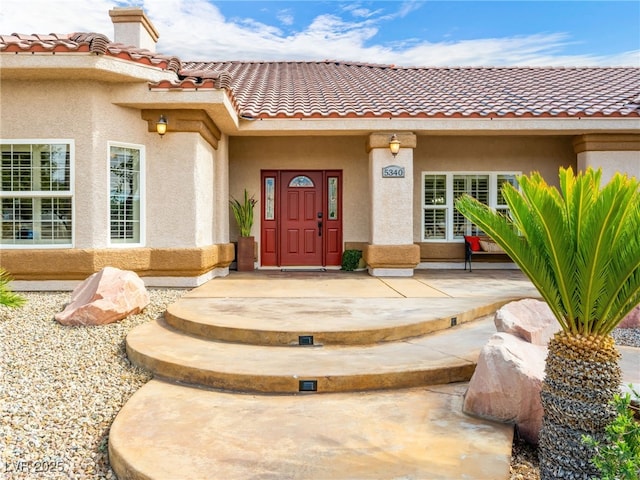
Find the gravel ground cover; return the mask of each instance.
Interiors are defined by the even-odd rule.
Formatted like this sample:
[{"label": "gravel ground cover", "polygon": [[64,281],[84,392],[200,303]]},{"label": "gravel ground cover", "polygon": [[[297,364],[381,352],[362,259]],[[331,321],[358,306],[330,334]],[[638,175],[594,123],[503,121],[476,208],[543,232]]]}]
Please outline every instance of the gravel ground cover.
[{"label": "gravel ground cover", "polygon": [[21,309],[10,309],[0,306],[0,414],[3,420],[0,425],[1,479],[116,479],[108,463],[108,431],[116,415],[130,396],[150,379],[152,375],[128,362],[124,348],[124,337],[133,327],[156,318],[173,302],[185,293],[185,289],[148,289],[152,302],[143,312],[116,323],[99,327],[66,327],[58,324],[52,317],[70,300],[70,293],[24,293],[29,303]]},{"label": "gravel ground cover", "polygon": [[[70,293],[23,293],[29,302],[22,309],[10,309],[0,306],[0,453],[2,477],[8,480],[29,479],[115,479],[115,475],[109,466],[107,449],[109,428],[118,412],[134,392],[151,378],[149,373],[132,365],[127,359],[124,348],[125,335],[135,326],[157,318],[172,303],[185,293],[185,289],[149,289],[151,304],[141,313],[114,324],[98,327],[67,327],[59,325],[52,317],[70,300]],[[526,443],[515,440],[511,468],[511,480],[538,480],[537,451]],[[640,347],[640,330],[617,330],[615,336],[618,343]]]}]

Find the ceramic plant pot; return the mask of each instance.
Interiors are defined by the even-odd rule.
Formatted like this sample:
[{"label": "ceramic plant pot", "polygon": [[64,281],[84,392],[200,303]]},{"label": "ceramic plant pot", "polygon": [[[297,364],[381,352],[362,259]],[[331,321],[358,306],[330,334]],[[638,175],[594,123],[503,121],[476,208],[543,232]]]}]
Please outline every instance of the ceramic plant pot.
[{"label": "ceramic plant pot", "polygon": [[253,236],[248,237],[238,237],[238,241],[236,258],[238,271],[254,271],[254,265],[255,240]]}]

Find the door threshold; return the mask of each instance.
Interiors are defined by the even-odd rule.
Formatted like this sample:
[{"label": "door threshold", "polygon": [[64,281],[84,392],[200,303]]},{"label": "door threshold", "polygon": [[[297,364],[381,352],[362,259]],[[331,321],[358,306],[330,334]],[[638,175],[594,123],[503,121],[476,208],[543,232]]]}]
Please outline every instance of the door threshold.
[{"label": "door threshold", "polygon": [[326,272],[327,270],[326,268],[322,267],[287,267],[285,268],[281,268],[282,273],[283,272]]}]

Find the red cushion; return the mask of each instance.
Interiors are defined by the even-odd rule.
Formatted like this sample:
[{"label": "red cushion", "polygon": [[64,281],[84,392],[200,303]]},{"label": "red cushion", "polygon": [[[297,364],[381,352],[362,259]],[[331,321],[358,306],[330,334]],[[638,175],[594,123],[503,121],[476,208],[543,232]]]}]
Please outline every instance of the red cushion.
[{"label": "red cushion", "polygon": [[479,236],[465,236],[465,241],[467,241],[470,245],[471,250],[474,251],[480,251],[481,249]]}]

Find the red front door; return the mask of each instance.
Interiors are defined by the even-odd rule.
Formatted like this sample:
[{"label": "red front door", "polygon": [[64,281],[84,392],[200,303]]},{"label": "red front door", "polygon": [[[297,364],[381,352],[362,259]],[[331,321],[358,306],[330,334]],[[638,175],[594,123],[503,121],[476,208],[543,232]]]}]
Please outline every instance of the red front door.
[{"label": "red front door", "polygon": [[322,225],[323,217],[322,172],[305,172],[301,175],[297,172],[282,172],[281,177],[280,202],[281,209],[280,214],[280,264],[284,266],[314,266],[322,265]]},{"label": "red front door", "polygon": [[339,199],[341,184],[341,172],[315,171],[281,171],[273,172],[263,171],[261,247],[261,261],[263,265],[292,266],[313,266],[340,265],[342,249],[342,226]]}]

